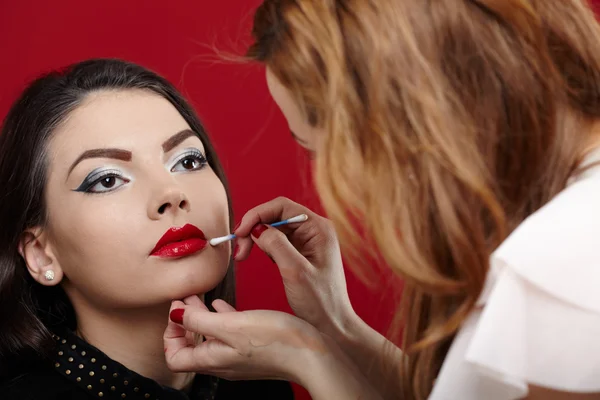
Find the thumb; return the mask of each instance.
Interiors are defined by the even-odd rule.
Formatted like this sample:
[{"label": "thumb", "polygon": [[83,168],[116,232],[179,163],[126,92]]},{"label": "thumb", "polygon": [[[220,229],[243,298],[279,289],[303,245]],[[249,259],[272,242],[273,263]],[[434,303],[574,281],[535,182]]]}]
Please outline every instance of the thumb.
[{"label": "thumb", "polygon": [[302,269],[309,268],[310,264],[306,258],[294,247],[285,234],[275,228],[260,224],[254,227],[251,233],[252,238],[259,248],[265,252],[277,265],[283,278],[291,278],[299,273]]}]

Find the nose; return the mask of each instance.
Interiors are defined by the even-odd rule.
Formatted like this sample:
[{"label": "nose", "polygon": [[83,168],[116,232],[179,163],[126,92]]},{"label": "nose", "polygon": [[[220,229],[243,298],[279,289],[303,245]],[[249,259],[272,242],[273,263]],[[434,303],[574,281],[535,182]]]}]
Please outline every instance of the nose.
[{"label": "nose", "polygon": [[148,213],[149,218],[153,220],[159,220],[170,213],[174,214],[181,211],[188,212],[192,209],[189,201],[184,192],[176,188],[172,187],[170,188],[166,188],[162,193],[158,194],[154,200],[150,202]]}]

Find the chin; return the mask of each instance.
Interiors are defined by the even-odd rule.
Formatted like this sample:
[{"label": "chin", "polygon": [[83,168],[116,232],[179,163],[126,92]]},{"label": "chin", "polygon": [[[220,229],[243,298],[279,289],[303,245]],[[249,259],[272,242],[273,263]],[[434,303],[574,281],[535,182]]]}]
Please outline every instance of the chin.
[{"label": "chin", "polygon": [[208,292],[214,289],[218,284],[222,282],[227,272],[227,268],[218,269],[213,267],[209,270],[198,268],[197,262],[196,265],[191,268],[182,268],[177,271],[173,271],[172,275],[175,279],[170,283],[172,288],[173,299],[181,299],[193,295],[200,295]]}]

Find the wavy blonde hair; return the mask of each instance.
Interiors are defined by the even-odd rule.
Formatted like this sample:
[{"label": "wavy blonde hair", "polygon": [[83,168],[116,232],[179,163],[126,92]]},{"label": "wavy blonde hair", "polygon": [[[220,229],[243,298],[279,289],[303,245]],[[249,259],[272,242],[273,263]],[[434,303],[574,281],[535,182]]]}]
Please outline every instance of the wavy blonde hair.
[{"label": "wavy blonde hair", "polygon": [[345,251],[357,248],[356,221],[362,221],[375,249],[405,282],[399,315],[403,325],[403,345],[408,355],[402,371],[405,398],[426,399],[456,331],[474,307],[485,282],[491,252],[521,222],[563,189],[591,140],[591,125],[600,115],[600,31],[589,5],[584,0],[265,0],[256,13],[253,34],[255,41],[248,56],[265,64],[290,92],[311,124],[326,129],[317,149],[316,182],[325,209],[334,223]]}]

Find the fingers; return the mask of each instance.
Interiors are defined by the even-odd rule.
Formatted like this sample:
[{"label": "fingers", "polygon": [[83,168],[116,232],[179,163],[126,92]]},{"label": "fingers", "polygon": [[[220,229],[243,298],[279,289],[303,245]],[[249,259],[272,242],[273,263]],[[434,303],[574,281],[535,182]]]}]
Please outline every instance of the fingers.
[{"label": "fingers", "polygon": [[[248,211],[243,217],[235,233],[238,237],[239,252],[235,260],[241,261],[247,258],[252,247],[252,242],[249,237],[252,228],[258,224],[269,224],[283,220],[302,214],[307,214],[310,219],[315,218],[317,215],[307,208],[284,197],[280,197],[265,203],[264,203]],[[285,231],[291,227],[281,227]]]},{"label": "fingers", "polygon": [[187,305],[193,306],[197,306],[208,310],[206,306],[199,296],[195,295],[193,295],[184,299],[183,302]]},{"label": "fingers", "polygon": [[266,253],[271,257],[276,264],[284,281],[297,281],[300,273],[308,268],[311,268],[311,265],[305,257],[294,247],[285,234],[275,228],[267,227],[267,229],[260,234],[260,238],[253,237],[254,242]]},{"label": "fingers", "polygon": [[236,354],[234,349],[219,340],[214,339],[202,343],[194,347],[187,347],[181,348],[174,352],[168,351],[166,357],[167,365],[169,369],[175,372],[187,372],[191,371],[198,372],[208,372],[217,373],[225,367],[232,364]]},{"label": "fingers", "polygon": [[[174,322],[169,318],[168,324],[163,336],[164,345],[165,353],[169,354],[173,354],[181,349],[188,346],[187,330],[183,327],[179,325]],[[186,307],[184,303],[180,301],[173,301],[171,305],[170,312],[175,309],[179,309]]]},{"label": "fingers", "polygon": [[254,244],[253,240],[249,237],[242,237],[238,236],[236,240],[236,245],[237,247],[234,254],[234,259],[239,262],[247,259],[251,252],[252,248]]},{"label": "fingers", "polygon": [[[186,305],[198,307],[206,311],[209,311],[207,307],[204,302],[200,298],[200,297],[196,295],[192,295],[184,299],[183,301]],[[199,340],[200,335],[188,331],[186,337],[189,345],[195,345]],[[205,339],[213,339],[210,337],[205,337]]]},{"label": "fingers", "polygon": [[[253,245],[250,235],[253,228],[258,224],[269,224],[283,220],[302,214],[307,214],[310,220],[314,220],[319,216],[307,208],[284,197],[280,197],[265,203],[264,203],[248,211],[243,217],[238,227],[234,232],[238,237],[237,241],[238,251],[235,257],[236,261],[244,261],[249,255]],[[291,226],[284,226],[279,229],[285,232],[292,232],[295,228]]]},{"label": "fingers", "polygon": [[213,301],[212,305],[215,310],[220,313],[232,312],[236,312],[237,310],[233,307],[223,300],[219,299],[218,299],[214,301]]},{"label": "fingers", "polygon": [[[231,328],[238,325],[239,318],[239,313],[230,311],[215,313],[209,311],[203,303],[202,307],[192,307],[188,306],[183,309],[183,315],[178,316],[183,319],[179,325],[183,327],[182,329],[198,334],[218,339],[230,345],[233,340],[235,329]],[[218,302],[219,307],[224,307],[223,303],[232,309],[226,302]]]},{"label": "fingers", "polygon": [[235,233],[239,236],[245,237],[249,235],[252,228],[259,223],[267,224],[290,218],[299,214],[310,212],[307,208],[296,203],[284,197],[280,197],[255,207],[247,212],[243,217]]}]

